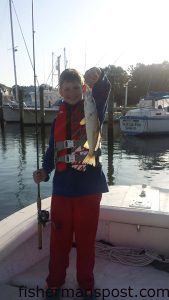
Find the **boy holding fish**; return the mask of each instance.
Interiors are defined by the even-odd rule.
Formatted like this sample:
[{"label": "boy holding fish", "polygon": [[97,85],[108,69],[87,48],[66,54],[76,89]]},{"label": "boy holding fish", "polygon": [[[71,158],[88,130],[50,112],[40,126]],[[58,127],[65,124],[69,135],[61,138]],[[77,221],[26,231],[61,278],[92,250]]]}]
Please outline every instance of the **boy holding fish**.
[{"label": "boy holding fish", "polygon": [[[63,98],[59,111],[52,125],[49,146],[46,152],[42,168],[34,172],[33,176],[36,183],[49,180],[50,173],[55,169],[53,181],[53,189],[51,203],[51,230],[50,251],[49,274],[46,280],[48,289],[60,289],[65,282],[66,270],[69,264],[69,253],[71,249],[74,233],[75,237],[77,254],[77,280],[81,289],[86,292],[83,299],[95,299],[94,293],[90,293],[94,288],[94,277],[93,273],[95,258],[95,240],[98,222],[101,197],[103,192],[108,192],[106,180],[99,159],[101,154],[100,147],[100,142],[101,130],[107,106],[107,101],[110,90],[110,84],[103,70],[95,67],[88,70],[84,75],[86,87],[81,76],[75,69],[67,69],[62,72],[59,82],[60,94]],[[59,294],[57,294],[48,299],[59,299]]]}]

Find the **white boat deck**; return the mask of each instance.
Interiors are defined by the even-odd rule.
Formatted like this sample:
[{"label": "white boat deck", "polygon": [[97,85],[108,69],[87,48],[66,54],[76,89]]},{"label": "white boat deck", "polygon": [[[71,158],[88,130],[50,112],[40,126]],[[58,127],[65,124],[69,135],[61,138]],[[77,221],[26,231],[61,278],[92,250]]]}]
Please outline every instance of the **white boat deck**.
[{"label": "white boat deck", "polygon": [[[100,295],[99,299],[116,299],[120,300],[125,299],[130,300],[131,298],[144,299],[168,299],[169,295],[169,273],[155,269],[153,266],[137,267],[123,265],[119,263],[115,263],[111,262],[107,259],[98,258],[96,253],[96,261],[94,273],[95,273],[95,287]],[[0,289],[1,300],[38,299],[45,299],[45,291],[44,286],[47,273],[48,258],[47,257],[33,267],[13,278],[8,285],[2,285]],[[70,264],[68,270],[65,284],[62,288],[62,299],[70,298],[73,299],[81,299],[78,295],[78,290],[79,288],[76,282],[76,274],[75,270],[76,262],[76,250],[72,248],[70,259]],[[65,289],[69,289],[69,294]],[[32,297],[33,293],[37,296]],[[21,287],[25,287],[22,290]]]},{"label": "white boat deck", "polygon": [[[118,246],[134,247],[147,249],[152,247],[159,254],[165,254],[168,259],[169,257],[169,190],[165,187],[160,189],[143,186],[115,186],[110,188],[110,193],[104,195],[101,204],[100,222],[97,235],[97,240],[102,239]],[[44,293],[45,281],[48,271],[48,259],[49,225],[44,231],[43,250],[37,250],[36,203],[4,219],[0,223],[0,299],[5,300],[34,299],[45,300]],[[95,287],[99,296],[97,299],[115,299],[119,300],[128,299],[151,299],[156,300],[161,299],[165,300],[169,299],[169,272],[158,270],[150,265],[142,267],[130,266],[111,261],[110,257],[100,257],[96,250],[95,279]],[[73,299],[81,299],[78,293],[79,289],[76,280],[76,249],[73,247],[70,256],[70,263],[65,284],[63,288],[68,289],[69,293],[68,295],[64,289],[62,299],[70,298]],[[43,209],[49,209],[50,203],[50,198],[43,200]],[[26,287],[21,290],[21,286]]]}]

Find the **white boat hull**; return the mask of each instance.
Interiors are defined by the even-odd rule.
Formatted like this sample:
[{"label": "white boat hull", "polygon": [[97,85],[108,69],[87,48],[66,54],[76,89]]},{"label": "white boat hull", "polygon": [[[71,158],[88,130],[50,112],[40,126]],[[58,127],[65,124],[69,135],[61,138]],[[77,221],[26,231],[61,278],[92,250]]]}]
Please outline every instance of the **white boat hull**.
[{"label": "white boat hull", "polygon": [[169,134],[169,114],[165,114],[165,116],[154,116],[150,117],[146,116],[134,116],[127,115],[120,118],[120,128],[122,132],[126,135],[144,135],[165,134]]},{"label": "white boat hull", "polygon": [[[20,112],[18,107],[6,106],[4,106],[3,109],[3,113],[4,121],[7,122],[16,122],[16,123],[20,122]],[[27,125],[35,124],[35,109],[33,108],[24,108],[23,119],[23,123]],[[44,123],[47,124],[51,124],[54,120],[59,109],[45,108],[44,115]],[[41,115],[39,107],[37,110],[37,116],[38,122],[40,125],[41,121]]]}]

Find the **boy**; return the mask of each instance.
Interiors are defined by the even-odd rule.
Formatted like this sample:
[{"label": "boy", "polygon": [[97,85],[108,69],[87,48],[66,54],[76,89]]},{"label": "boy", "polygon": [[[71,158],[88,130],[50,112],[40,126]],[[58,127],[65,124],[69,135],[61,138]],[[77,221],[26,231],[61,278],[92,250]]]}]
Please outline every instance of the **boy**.
[{"label": "boy", "polygon": [[[97,166],[86,165],[83,160],[87,154],[83,146],[86,140],[86,134],[85,125],[80,125],[80,121],[84,118],[84,101],[82,98],[84,87],[82,78],[76,70],[72,69],[67,69],[62,72],[59,80],[60,94],[63,98],[62,104],[51,129],[51,134],[49,142],[49,146],[46,152],[43,164],[41,169],[34,172],[33,176],[36,183],[49,180],[49,174],[55,169],[53,181],[53,188],[51,204],[51,230],[50,251],[49,274],[46,280],[48,289],[58,289],[64,284],[66,275],[66,269],[69,264],[69,253],[72,246],[73,234],[75,234],[76,247],[77,251],[77,280],[81,289],[91,292],[94,287],[94,277],[93,272],[95,257],[95,240],[98,222],[100,204],[102,193],[108,191],[106,180],[99,162],[99,154],[96,154]],[[85,73],[85,81],[92,89],[92,95],[95,100],[100,126],[102,126],[107,105],[107,100],[110,89],[110,84],[102,69],[94,67]],[[87,293],[84,299],[94,299],[94,295]],[[53,297],[48,299],[59,299],[59,295]],[[77,153],[80,158],[76,162]]]}]

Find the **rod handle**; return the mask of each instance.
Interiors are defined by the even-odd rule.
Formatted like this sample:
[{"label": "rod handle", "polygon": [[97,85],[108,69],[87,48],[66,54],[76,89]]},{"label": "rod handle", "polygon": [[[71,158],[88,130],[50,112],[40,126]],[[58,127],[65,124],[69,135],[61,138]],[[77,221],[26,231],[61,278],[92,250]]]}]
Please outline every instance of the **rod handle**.
[{"label": "rod handle", "polygon": [[42,248],[42,224],[38,223],[38,249],[41,250]]},{"label": "rod handle", "polygon": [[41,207],[41,200],[40,196],[38,196],[37,201],[37,207],[38,217],[37,215],[38,219],[38,249],[42,249],[42,224],[40,222],[39,213],[40,215]]}]

